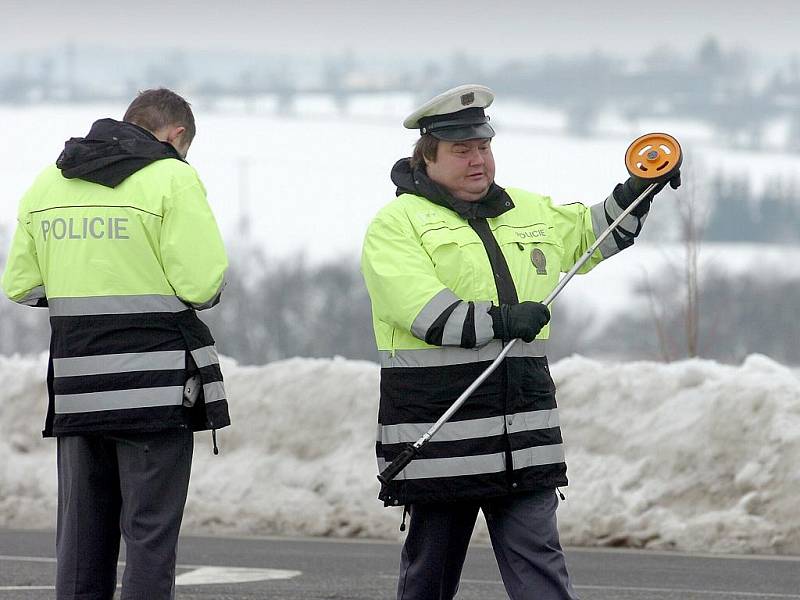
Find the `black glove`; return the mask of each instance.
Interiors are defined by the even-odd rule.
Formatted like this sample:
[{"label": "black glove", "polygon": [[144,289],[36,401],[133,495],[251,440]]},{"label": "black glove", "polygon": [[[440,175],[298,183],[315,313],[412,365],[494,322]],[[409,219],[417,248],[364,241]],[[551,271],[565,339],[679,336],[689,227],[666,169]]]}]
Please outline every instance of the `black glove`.
[{"label": "black glove", "polygon": [[[642,192],[651,184],[648,181],[631,175],[624,184],[617,184],[613,192],[614,197],[619,205],[624,209],[637,199]],[[681,184],[681,180],[680,169],[670,179],[658,184],[651,193],[636,206],[631,213],[640,218],[648,212],[654,196],[658,193],[669,183],[672,189],[677,189]]]},{"label": "black glove", "polygon": [[489,311],[493,321],[494,337],[506,340],[520,338],[527,343],[533,341],[540,331],[550,321],[550,313],[546,305],[538,302],[526,301],[517,304],[503,304],[499,306],[493,306]]}]

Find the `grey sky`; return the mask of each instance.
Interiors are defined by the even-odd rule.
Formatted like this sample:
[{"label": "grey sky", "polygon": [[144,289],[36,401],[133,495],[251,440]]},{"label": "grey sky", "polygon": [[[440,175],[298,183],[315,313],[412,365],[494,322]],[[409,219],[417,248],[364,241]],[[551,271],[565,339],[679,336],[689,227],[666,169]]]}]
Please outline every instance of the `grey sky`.
[{"label": "grey sky", "polygon": [[800,21],[800,2],[785,0],[755,2],[751,0],[673,0],[662,3],[602,0],[543,1],[408,0],[404,2],[379,0],[207,1],[139,0],[135,2],[34,0],[0,0],[0,52],[49,47],[68,42],[137,48],[155,46],[254,50],[282,54],[316,54],[350,49],[357,54],[433,56],[460,48],[472,55],[510,56],[575,53],[582,54],[594,50],[636,56],[665,43],[690,52],[708,35],[715,35],[725,46],[740,46],[764,55],[784,55],[798,51],[797,32]]}]

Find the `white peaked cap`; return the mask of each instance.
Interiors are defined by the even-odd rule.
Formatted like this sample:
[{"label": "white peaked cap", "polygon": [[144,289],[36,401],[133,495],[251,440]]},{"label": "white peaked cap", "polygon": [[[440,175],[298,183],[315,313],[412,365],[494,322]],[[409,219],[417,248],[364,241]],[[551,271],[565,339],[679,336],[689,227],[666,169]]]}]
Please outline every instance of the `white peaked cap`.
[{"label": "white peaked cap", "polygon": [[484,109],[490,106],[494,99],[494,92],[486,86],[473,84],[459,86],[446,91],[425,102],[404,120],[404,127],[411,129],[420,128],[421,134],[429,133],[438,138],[451,141],[480,138],[489,138],[494,136],[494,131],[488,123],[489,119],[484,113]]}]

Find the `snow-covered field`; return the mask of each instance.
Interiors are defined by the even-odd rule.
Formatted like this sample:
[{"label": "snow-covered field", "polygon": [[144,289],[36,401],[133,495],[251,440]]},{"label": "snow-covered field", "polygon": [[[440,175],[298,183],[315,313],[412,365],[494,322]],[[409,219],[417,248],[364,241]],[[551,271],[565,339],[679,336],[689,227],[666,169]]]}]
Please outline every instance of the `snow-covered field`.
[{"label": "snow-covered field", "polygon": [[[800,523],[797,510],[800,484],[800,379],[794,371],[756,354],[737,367],[697,360],[668,364],[646,362],[608,363],[573,357],[557,362],[552,369],[558,388],[571,482],[559,513],[561,531],[566,544],[619,545],[692,551],[800,554]],[[192,482],[185,520],[185,531],[261,534],[297,534],[397,538],[400,515],[397,509],[384,509],[375,497],[378,489],[373,454],[379,371],[376,364],[338,359],[294,359],[257,367],[242,367],[224,360],[234,426],[219,432],[220,456],[211,455],[209,434],[198,434]],[[56,501],[55,446],[39,436],[46,402],[44,357],[0,357],[0,419],[7,431],[0,439],[0,527],[53,527]],[[476,535],[486,537],[480,526]]]},{"label": "snow-covered field", "polygon": [[[235,247],[242,240],[242,212],[246,213],[250,236],[273,257],[302,253],[311,260],[328,260],[343,254],[357,257],[366,226],[378,209],[395,195],[388,173],[396,159],[409,155],[418,133],[402,128],[403,117],[415,107],[413,96],[403,95],[355,99],[346,114],[340,114],[328,98],[300,98],[295,117],[277,114],[270,99],[254,103],[254,113],[246,112],[241,100],[220,104],[215,111],[199,102],[194,105],[199,131],[188,157],[207,185],[210,200],[229,246]],[[674,202],[688,196],[691,184],[701,189],[718,170],[738,176],[748,174],[757,188],[770,178],[792,176],[800,170],[800,155],[722,149],[714,134],[690,122],[644,122],[604,127],[604,136],[595,138],[571,137],[558,132],[564,121],[560,114],[506,101],[501,96],[488,111],[498,134],[493,144],[497,165],[497,181],[502,185],[520,187],[552,196],[557,203],[602,201],[617,182],[627,178],[623,156],[630,141],[647,131],[666,130],[682,141],[685,156],[686,186],[677,194],[665,192],[652,216],[653,221]],[[66,138],[85,135],[94,119],[110,116],[120,119],[125,106],[109,105],[43,106],[28,108],[0,107],[0,125],[5,137],[0,149],[0,178],[3,182],[3,207],[0,224],[13,225],[16,202],[43,166],[56,160]]]},{"label": "snow-covered field", "polygon": [[[572,278],[556,302],[566,306],[575,314],[587,313],[592,315],[593,332],[599,333],[622,313],[648,313],[649,300],[647,293],[637,290],[661,280],[674,281],[676,287],[684,287],[686,249],[681,243],[637,243],[632,247],[601,263],[587,274]],[[698,267],[701,286],[703,278],[713,273],[731,279],[744,276],[755,277],[767,287],[777,282],[800,281],[800,247],[779,245],[724,243],[702,243],[698,249]],[[747,292],[758,296],[760,291],[757,287]]]},{"label": "snow-covered field", "polygon": [[[414,106],[415,99],[406,93],[354,100],[343,115],[328,97],[299,97],[295,116],[277,115],[273,98],[252,102],[250,113],[238,98],[218,104],[214,111],[200,102],[194,107],[199,131],[188,158],[202,176],[233,260],[246,265],[247,243],[258,245],[273,259],[302,256],[313,262],[358,257],[365,229],[377,210],[395,195],[388,173],[396,159],[408,155],[418,133],[402,128],[402,119]],[[721,171],[738,176],[748,174],[757,188],[770,178],[789,178],[800,171],[800,155],[721,150],[712,132],[690,122],[606,125],[603,138],[576,138],[557,133],[564,118],[558,113],[500,99],[488,110],[498,134],[494,141],[498,182],[551,195],[558,204],[579,201],[590,204],[604,200],[616,182],[626,179],[623,155],[631,140],[649,130],[668,130],[684,143],[684,187],[676,193],[668,189],[659,196],[637,246],[602,265],[588,277],[578,277],[564,290],[561,300],[593,311],[597,327],[644,298],[633,295],[633,287],[648,277],[681,277],[682,246],[660,242],[655,230],[671,218],[672,204],[702,193],[709,180],[703,176]],[[103,105],[43,106],[28,108],[0,107],[0,127],[7,137],[0,147],[0,177],[4,189],[0,226],[13,227],[17,202],[42,167],[56,158],[66,138],[85,135],[94,119],[107,116],[121,118],[122,106]],[[700,269],[715,268],[783,277],[800,275],[800,248],[740,244],[706,245],[701,248]]]},{"label": "snow-covered field", "polygon": [[[250,114],[239,99],[220,103],[214,111],[200,103],[194,107],[199,131],[188,157],[203,179],[233,260],[245,264],[246,242],[258,245],[274,260],[302,254],[307,260],[326,262],[344,256],[356,261],[365,229],[377,210],[395,195],[388,173],[396,158],[408,155],[418,133],[402,128],[402,117],[415,106],[411,95],[399,94],[354,100],[344,116],[328,98],[299,98],[296,116],[277,115],[272,98],[254,102]],[[786,178],[800,172],[800,155],[720,150],[712,133],[689,122],[623,124],[605,127],[606,136],[586,139],[557,134],[563,119],[558,113],[503,100],[501,96],[489,110],[498,134],[494,141],[498,182],[549,194],[559,203],[581,201],[590,204],[604,200],[616,182],[628,177],[622,160],[629,141],[649,130],[667,130],[684,142],[686,185],[676,193],[668,189],[657,199],[638,245],[603,264],[589,276],[576,278],[565,290],[560,300],[593,311],[596,327],[644,299],[633,294],[633,287],[648,278],[671,277],[680,282],[683,247],[658,241],[655,230],[671,217],[672,204],[703,193],[704,173],[727,172],[737,176],[748,173],[757,188],[770,178]],[[44,164],[54,161],[68,137],[84,135],[93,120],[106,116],[120,117],[124,107],[105,104],[22,108],[0,107],[0,127],[7,137],[0,147],[0,177],[4,189],[0,226],[13,227],[16,203]],[[736,244],[702,246],[700,267],[763,273],[768,277],[800,276],[800,248]]]}]

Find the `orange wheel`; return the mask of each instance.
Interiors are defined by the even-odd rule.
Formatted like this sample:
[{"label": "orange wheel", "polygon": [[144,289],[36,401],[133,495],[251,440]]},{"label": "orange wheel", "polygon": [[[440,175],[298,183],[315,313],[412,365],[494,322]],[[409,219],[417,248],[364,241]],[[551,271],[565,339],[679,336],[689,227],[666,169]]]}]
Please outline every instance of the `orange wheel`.
[{"label": "orange wheel", "polygon": [[675,138],[667,134],[661,133],[649,133],[638,138],[631,143],[626,152],[625,158],[626,168],[631,175],[645,180],[667,180],[680,166],[682,162],[682,151],[680,145]]}]

